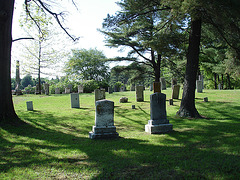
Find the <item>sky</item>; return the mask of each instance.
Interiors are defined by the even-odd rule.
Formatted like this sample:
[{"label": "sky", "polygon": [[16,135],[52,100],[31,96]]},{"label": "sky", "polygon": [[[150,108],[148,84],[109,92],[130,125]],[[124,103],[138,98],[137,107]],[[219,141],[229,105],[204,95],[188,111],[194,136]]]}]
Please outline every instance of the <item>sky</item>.
[{"label": "sky", "polygon": [[[65,0],[65,4],[60,4],[62,5],[57,8],[67,10],[67,14],[64,26],[68,28],[69,32],[75,36],[80,38],[77,43],[67,42],[67,48],[72,49],[79,48],[77,49],[86,48],[84,49],[96,48],[104,53],[107,58],[110,58],[118,56],[124,56],[128,53],[120,52],[117,50],[119,49],[106,47],[104,41],[104,35],[100,33],[97,29],[100,29],[102,26],[103,19],[107,17],[107,14],[113,15],[121,9],[115,2],[118,0],[77,0],[77,9],[71,2],[71,0],[67,1]],[[19,25],[19,19],[20,15],[23,10],[22,4],[24,3],[24,0],[16,0],[13,20],[13,28],[12,35],[14,39],[26,36],[23,30]],[[15,76],[15,68],[16,60],[20,60],[20,73],[23,74],[25,73],[21,71],[21,61],[23,61],[22,50],[20,50],[22,45],[28,41],[25,40],[21,42],[14,42],[12,50],[13,50],[12,63],[12,76]],[[58,75],[62,75],[59,68],[54,74]],[[111,64],[110,67],[120,64]],[[59,46],[60,44],[63,42],[59,42]],[[60,31],[60,27],[55,27],[59,28]]]}]

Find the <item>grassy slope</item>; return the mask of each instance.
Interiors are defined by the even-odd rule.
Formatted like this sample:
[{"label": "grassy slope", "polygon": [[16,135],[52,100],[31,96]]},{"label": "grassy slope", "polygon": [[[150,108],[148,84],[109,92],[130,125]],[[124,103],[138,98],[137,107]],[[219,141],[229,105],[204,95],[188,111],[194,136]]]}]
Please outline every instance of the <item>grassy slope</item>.
[{"label": "grassy slope", "polygon": [[[145,90],[145,102],[135,102],[135,92],[118,92],[110,95],[106,93],[106,98],[115,102],[115,125],[121,138],[109,140],[89,140],[88,133],[94,124],[95,115],[94,94],[80,94],[80,109],[70,109],[70,95],[37,96],[29,95],[14,97],[15,109],[20,118],[29,124],[19,128],[5,127],[0,128],[0,179],[106,179],[171,179],[192,178],[215,179],[235,179],[240,177],[240,90],[224,91],[206,90],[202,93],[196,93],[196,107],[202,115],[208,119],[182,119],[175,116],[180,104],[180,100],[174,100],[174,106],[169,106],[167,101],[167,112],[168,118],[173,125],[174,131],[168,134],[156,135],[150,135],[144,132],[144,126],[150,118],[149,99],[151,92]],[[27,100],[33,100],[34,112],[26,111],[26,104]],[[129,103],[119,103],[119,98],[123,96],[129,97]],[[162,92],[167,94],[167,99],[171,98],[171,89]],[[209,97],[209,102],[203,102],[203,97]],[[131,109],[132,104],[136,105],[136,109]]]}]

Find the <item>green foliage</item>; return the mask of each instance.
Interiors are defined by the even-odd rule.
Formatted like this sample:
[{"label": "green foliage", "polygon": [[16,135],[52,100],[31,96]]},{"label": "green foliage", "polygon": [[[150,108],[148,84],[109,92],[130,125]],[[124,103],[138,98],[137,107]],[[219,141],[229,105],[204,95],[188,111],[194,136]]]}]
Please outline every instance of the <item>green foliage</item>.
[{"label": "green foliage", "polygon": [[34,84],[33,79],[32,81],[32,76],[30,74],[26,74],[28,75],[25,75],[21,81],[21,86],[22,84],[23,88],[27,87],[28,85],[33,86]]},{"label": "green foliage", "polygon": [[108,70],[108,66],[106,64],[107,59],[103,53],[104,52],[99,51],[96,49],[88,49],[90,50],[82,49],[79,50],[78,49],[72,50],[72,55],[70,56],[68,61],[65,66],[65,71],[69,77],[70,75],[72,79],[85,80],[94,80],[99,81],[104,80],[108,80],[109,76]]}]

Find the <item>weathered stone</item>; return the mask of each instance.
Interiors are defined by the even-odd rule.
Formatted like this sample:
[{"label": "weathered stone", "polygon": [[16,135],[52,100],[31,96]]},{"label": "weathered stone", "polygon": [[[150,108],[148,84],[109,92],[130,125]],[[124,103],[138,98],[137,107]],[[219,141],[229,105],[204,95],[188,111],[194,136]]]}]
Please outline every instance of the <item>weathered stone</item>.
[{"label": "weathered stone", "polygon": [[143,86],[139,85],[137,86],[136,87],[136,100],[137,102],[141,102],[144,101],[144,93]]},{"label": "weathered stone", "polygon": [[60,88],[55,88],[55,94],[60,94]]},{"label": "weathered stone", "polygon": [[71,108],[80,108],[79,98],[79,94],[77,93],[71,93]]},{"label": "weathered stone", "polygon": [[161,90],[166,90],[166,82],[165,78],[160,78],[161,86]]},{"label": "weathered stone", "polygon": [[41,94],[41,93],[40,89],[39,84],[36,84],[35,90],[35,94]]},{"label": "weathered stone", "polygon": [[108,87],[108,93],[111,94],[113,93],[113,88],[112,87]]},{"label": "weathered stone", "polygon": [[84,87],[81,83],[81,85],[78,85],[78,93],[84,93]]},{"label": "weathered stone", "polygon": [[151,91],[153,91],[153,83],[151,83],[149,89]]},{"label": "weathered stone", "polygon": [[208,97],[204,97],[203,100],[204,102],[208,102]]},{"label": "weathered stone", "polygon": [[114,86],[114,92],[119,92],[119,88],[115,85]]},{"label": "weathered stone", "polygon": [[121,103],[127,103],[128,102],[128,98],[126,97],[121,97],[119,101]]},{"label": "weathered stone", "polygon": [[48,83],[44,83],[44,87],[45,95],[49,95],[49,84]]},{"label": "weathered stone", "polygon": [[177,85],[177,78],[172,78],[171,83],[171,84],[172,89],[174,85]]},{"label": "weathered stone", "polygon": [[158,92],[161,93],[161,83],[159,82],[155,82],[154,81],[153,86],[154,93]]},{"label": "weathered stone", "polygon": [[95,97],[95,102],[99,100],[105,99],[105,89],[96,89],[95,91],[94,89]]},{"label": "weathered stone", "polygon": [[120,88],[120,92],[122,92],[126,91],[126,86],[121,86]]},{"label": "weathered stone", "polygon": [[89,138],[94,139],[111,138],[115,138],[119,137],[119,135],[116,131],[116,127],[114,125],[114,103],[113,101],[105,100],[98,100],[100,101],[96,101],[96,105],[95,122],[95,127],[94,125],[91,132],[89,132]]},{"label": "weathered stone", "polygon": [[65,90],[65,94],[70,94],[71,90],[70,88],[66,87]]},{"label": "weathered stone", "polygon": [[196,84],[197,92],[200,93],[202,93],[202,81],[198,80],[197,79]]},{"label": "weathered stone", "polygon": [[132,109],[135,109],[135,105],[132,105]]},{"label": "weathered stone", "polygon": [[173,99],[169,99],[169,105],[173,105]]},{"label": "weathered stone", "polygon": [[33,102],[32,101],[28,101],[26,102],[27,108],[28,111],[33,111]]},{"label": "weathered stone", "polygon": [[172,94],[172,99],[179,99],[179,97],[180,85],[173,85]]},{"label": "weathered stone", "polygon": [[172,131],[172,129],[173,125],[168,123],[170,122],[167,120],[166,107],[166,95],[161,93],[155,93],[151,95],[150,96],[150,108],[151,120],[149,120],[147,125],[145,125],[145,131],[151,134],[166,133]]},{"label": "weathered stone", "polygon": [[[72,84],[68,84],[67,88],[71,89],[70,90],[69,94],[70,93],[72,92]],[[66,92],[66,94],[67,94],[67,93]]]},{"label": "weathered stone", "polygon": [[131,91],[135,91],[135,85],[131,85],[130,91],[131,89]]}]

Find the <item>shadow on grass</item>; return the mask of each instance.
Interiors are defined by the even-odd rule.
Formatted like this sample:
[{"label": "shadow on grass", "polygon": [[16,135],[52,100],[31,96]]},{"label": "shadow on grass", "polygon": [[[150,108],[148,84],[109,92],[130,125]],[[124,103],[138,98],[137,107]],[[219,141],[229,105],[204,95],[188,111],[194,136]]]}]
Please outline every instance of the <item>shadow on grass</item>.
[{"label": "shadow on grass", "polygon": [[[28,123],[20,127],[3,126],[1,131],[3,136],[0,137],[0,149],[1,153],[0,160],[0,170],[5,173],[16,167],[31,168],[36,171],[40,167],[45,167],[46,170],[45,175],[54,179],[66,178],[91,179],[173,179],[199,178],[206,179],[223,178],[234,179],[239,177],[240,173],[239,140],[239,124],[226,122],[210,121],[205,119],[203,125],[196,122],[192,121],[193,128],[179,128],[171,133],[166,135],[153,135],[144,134],[150,138],[156,138],[160,143],[152,143],[148,140],[125,138],[106,140],[91,140],[87,137],[88,133],[91,129],[90,124],[84,123],[79,127],[75,124],[64,123],[66,119],[71,118],[74,122],[78,120],[72,117],[58,117],[53,114],[38,111],[33,113],[25,112],[20,112],[22,119]],[[124,118],[139,123],[138,121],[128,118],[124,115],[129,110],[123,109],[118,109],[117,113]],[[17,140],[8,141],[3,132],[4,131],[13,136],[18,136]],[[53,168],[57,170],[61,174],[50,174]],[[224,116],[231,118],[233,117],[225,111],[223,111]],[[229,104],[229,108],[238,109],[239,107],[233,107]],[[93,118],[91,117],[86,117],[86,122]],[[140,112],[144,114],[149,117],[149,114],[145,112]],[[61,130],[65,128],[69,129],[66,132]],[[220,148],[228,148],[227,152]],[[233,120],[237,121],[236,116]],[[229,135],[225,133],[232,133]]]}]

